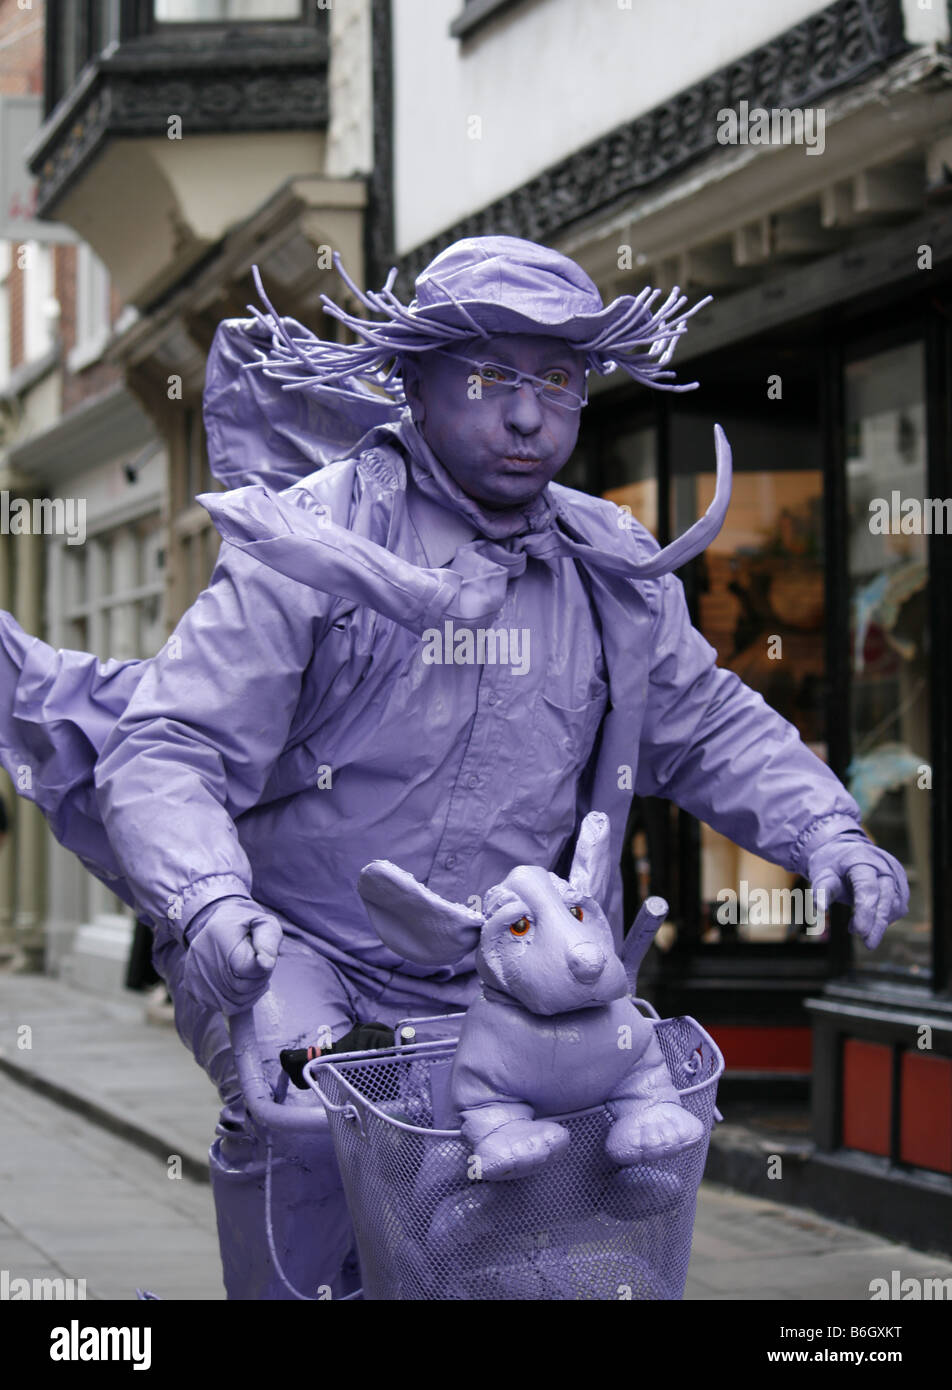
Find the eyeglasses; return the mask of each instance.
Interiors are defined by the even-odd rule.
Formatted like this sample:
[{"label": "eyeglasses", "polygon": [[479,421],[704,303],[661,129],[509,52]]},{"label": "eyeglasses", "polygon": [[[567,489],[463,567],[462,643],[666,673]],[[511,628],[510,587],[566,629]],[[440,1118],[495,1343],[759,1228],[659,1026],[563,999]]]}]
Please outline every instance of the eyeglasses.
[{"label": "eyeglasses", "polygon": [[443,349],[444,355],[465,363],[475,369],[475,373],[478,378],[481,395],[499,395],[519,388],[524,383],[530,383],[539,401],[573,411],[579,411],[588,401],[587,373],[583,395],[547,378],[540,378],[517,370],[510,366],[475,359]]}]

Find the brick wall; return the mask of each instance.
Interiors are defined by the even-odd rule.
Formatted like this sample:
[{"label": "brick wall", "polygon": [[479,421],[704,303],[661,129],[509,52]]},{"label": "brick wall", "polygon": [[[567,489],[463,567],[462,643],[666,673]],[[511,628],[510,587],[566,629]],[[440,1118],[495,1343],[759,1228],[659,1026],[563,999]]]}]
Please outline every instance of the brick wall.
[{"label": "brick wall", "polygon": [[65,353],[69,352],[76,344],[76,270],[77,250],[75,246],[67,244],[54,247],[54,293],[60,306],[59,331]]},{"label": "brick wall", "polygon": [[117,367],[103,362],[97,362],[77,374],[66,372],[63,378],[62,407],[63,415],[67,414],[85,401],[101,395],[122,380],[122,373]]},{"label": "brick wall", "polygon": [[43,64],[44,42],[43,28],[44,10],[43,0],[32,0],[28,8],[20,8],[16,0],[0,0],[0,41],[4,46],[2,50],[3,60],[0,64],[0,93],[14,95],[41,93],[43,89]]},{"label": "brick wall", "polygon": [[[76,272],[77,260],[77,247],[70,245],[55,248],[55,293],[60,305],[60,333],[63,344],[64,354],[68,354],[77,342]],[[121,380],[122,374],[118,368],[107,363],[97,362],[77,373],[65,369],[63,375],[62,410],[65,415],[85,401],[99,395]],[[117,291],[112,286],[110,297],[110,321],[114,322],[121,307]]]}]

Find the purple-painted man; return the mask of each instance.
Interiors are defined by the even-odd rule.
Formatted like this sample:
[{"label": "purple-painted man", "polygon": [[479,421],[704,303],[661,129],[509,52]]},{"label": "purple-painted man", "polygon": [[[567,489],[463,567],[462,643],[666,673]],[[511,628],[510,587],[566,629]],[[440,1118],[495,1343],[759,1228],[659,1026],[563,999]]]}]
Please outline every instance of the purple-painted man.
[{"label": "purple-painted man", "polygon": [[[53,652],[0,614],[0,755],[8,769],[25,756],[37,770],[33,793],[58,837],[155,926],[154,961],[171,989],[179,1032],[219,1088],[224,1105],[210,1160],[228,1297],[282,1298],[328,1286],[336,1297],[356,1286],[351,1230],[328,1138],[274,1154],[275,1267],[267,1244],[263,1200],[265,1156],[243,1110],[225,1016],[250,1005],[272,1078],[279,1048],[345,1035],[356,1022],[465,1008],[477,993],[472,957],[440,969],[412,965],[389,951],[372,930],[355,885],[370,859],[392,859],[441,896],[463,902],[523,863],[563,870],[587,810],[609,813],[617,865],[630,794],[667,797],[739,843],[853,905],[852,927],[872,948],[908,904],[902,867],[863,834],[856,802],[789,725],[727,670],[690,622],[681,583],[670,573],[712,539],[729,497],[729,448],[718,430],[718,493],[709,515],[663,553],[647,530],[611,503],[552,483],[575,446],[589,373],[622,369],[647,386],[680,391],[666,367],[688,315],[677,292],[657,311],[648,292],[604,306],[592,280],[568,257],[513,237],[482,237],[455,243],[420,275],[408,308],[390,290],[358,298],[378,319],[355,318],[324,301],[360,340],[348,346],[320,342],[288,319],[223,323],[209,368],[205,405],[214,470],[233,490],[200,497],[226,541],[211,579],[155,659],[100,667],[84,654]],[[621,942],[621,880],[616,870],[605,908]]]}]

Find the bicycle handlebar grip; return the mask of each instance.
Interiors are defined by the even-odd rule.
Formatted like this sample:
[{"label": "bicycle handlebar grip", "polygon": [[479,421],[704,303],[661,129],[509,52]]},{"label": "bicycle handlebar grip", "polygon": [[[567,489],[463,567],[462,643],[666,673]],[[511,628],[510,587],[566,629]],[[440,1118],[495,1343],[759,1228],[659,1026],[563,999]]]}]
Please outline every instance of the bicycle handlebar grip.
[{"label": "bicycle handlebar grip", "polygon": [[327,1126],[327,1117],[323,1107],[284,1106],[276,1102],[270,1085],[265,1075],[255,1030],[253,1010],[250,1008],[231,1015],[228,1021],[233,1053],[244,1102],[252,1120],[264,1135],[268,1131],[293,1132],[325,1130]]}]

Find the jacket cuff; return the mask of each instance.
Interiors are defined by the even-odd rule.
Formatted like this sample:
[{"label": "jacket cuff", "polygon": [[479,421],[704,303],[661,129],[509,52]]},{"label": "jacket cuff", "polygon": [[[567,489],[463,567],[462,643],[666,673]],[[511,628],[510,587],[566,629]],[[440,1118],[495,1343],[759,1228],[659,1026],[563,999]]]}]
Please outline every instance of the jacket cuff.
[{"label": "jacket cuff", "polygon": [[808,877],[808,862],[813,853],[821,846],[840,835],[850,831],[868,839],[858,820],[843,813],[830,813],[811,822],[799,835],[794,845],[793,856],[798,870],[804,877]]},{"label": "jacket cuff", "polygon": [[188,930],[193,920],[202,908],[221,898],[239,896],[248,900],[250,896],[247,884],[237,875],[226,873],[206,876],[188,885],[180,894],[179,913],[177,920],[170,916],[169,925],[171,933],[182,945],[186,944]]}]

